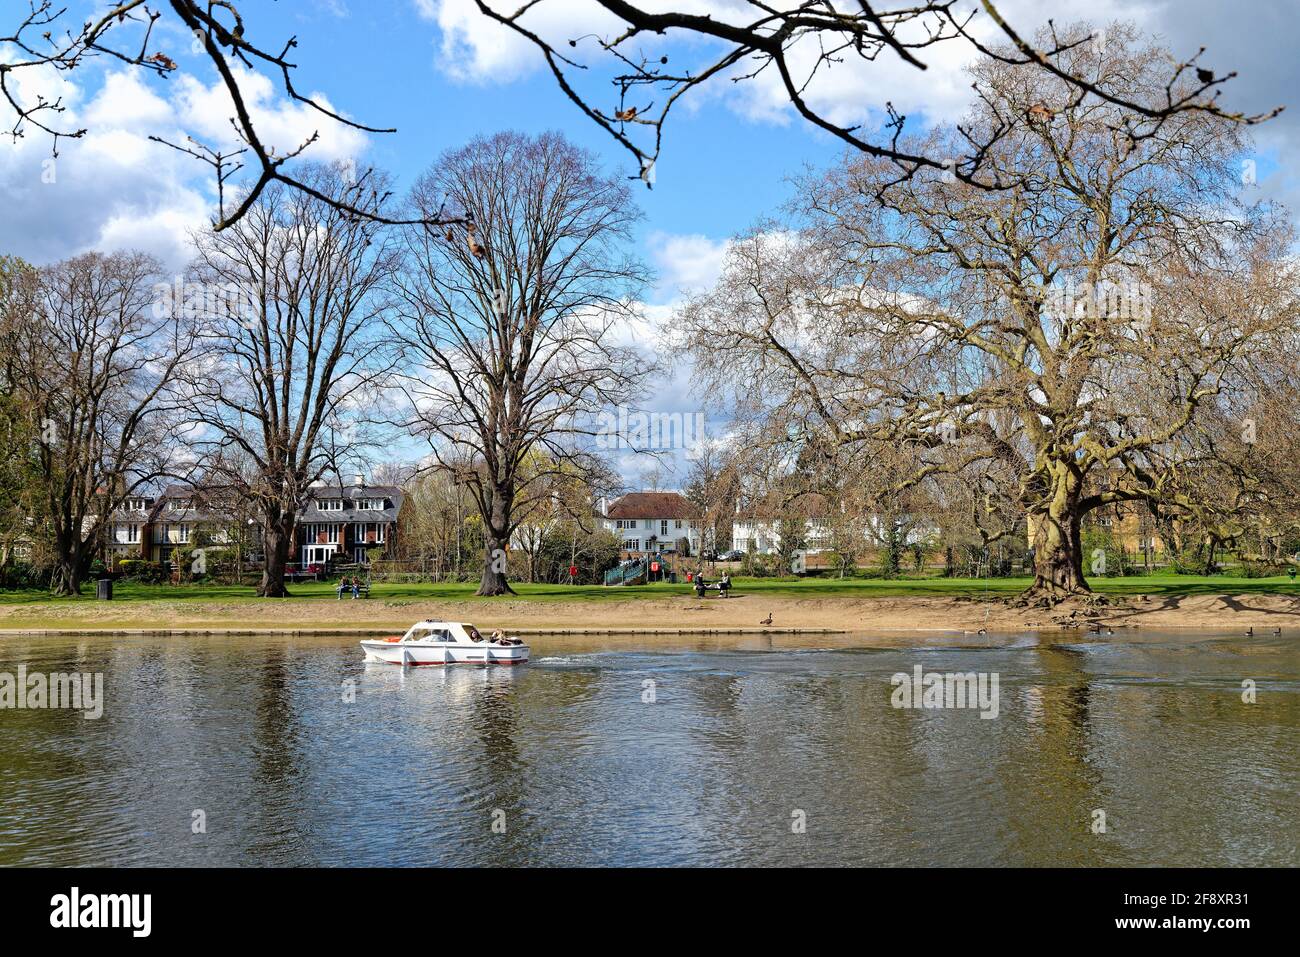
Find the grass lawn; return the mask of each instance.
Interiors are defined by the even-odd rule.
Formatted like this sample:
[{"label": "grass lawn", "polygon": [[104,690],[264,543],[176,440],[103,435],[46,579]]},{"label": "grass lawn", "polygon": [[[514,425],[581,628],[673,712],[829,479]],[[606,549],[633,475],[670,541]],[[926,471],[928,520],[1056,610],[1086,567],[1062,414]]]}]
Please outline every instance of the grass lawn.
[{"label": "grass lawn", "polygon": [[[892,580],[816,578],[792,579],[759,579],[733,578],[735,593],[787,598],[967,597],[972,598],[1013,596],[1029,586],[1030,578],[977,579],[905,578]],[[1300,585],[1286,577],[1254,578],[1223,576],[1155,575],[1120,578],[1096,578],[1090,582],[1095,591],[1109,595],[1138,595],[1267,594],[1300,595]],[[615,587],[520,584],[514,586],[521,598],[540,601],[580,600],[601,602],[689,595],[689,585],[681,583]],[[257,602],[252,586],[199,584],[175,586],[116,583],[113,600],[123,602],[174,601],[221,602]],[[375,583],[372,598],[389,601],[458,601],[473,599],[476,583],[436,584],[430,583],[408,584]],[[93,582],[78,598],[52,599],[43,590],[0,591],[0,605],[95,601]],[[334,584],[309,582],[289,586],[292,596],[334,601],[336,594]]]}]

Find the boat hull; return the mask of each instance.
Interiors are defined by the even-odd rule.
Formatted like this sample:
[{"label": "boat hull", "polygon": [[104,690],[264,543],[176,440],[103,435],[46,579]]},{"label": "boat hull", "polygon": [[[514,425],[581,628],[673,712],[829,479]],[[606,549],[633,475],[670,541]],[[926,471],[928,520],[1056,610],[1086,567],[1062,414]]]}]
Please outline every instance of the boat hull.
[{"label": "boat hull", "polygon": [[447,642],[437,642],[431,643],[370,641],[360,641],[368,661],[373,661],[407,666],[467,664],[488,665],[510,665],[526,663],[529,657],[529,647],[525,645],[498,645],[485,642],[467,645]]}]

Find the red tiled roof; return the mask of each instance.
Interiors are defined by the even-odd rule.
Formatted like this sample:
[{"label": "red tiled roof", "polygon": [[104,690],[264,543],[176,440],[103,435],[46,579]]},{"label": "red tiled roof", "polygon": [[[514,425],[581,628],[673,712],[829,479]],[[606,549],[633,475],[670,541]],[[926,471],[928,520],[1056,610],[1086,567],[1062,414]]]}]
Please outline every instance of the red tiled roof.
[{"label": "red tiled roof", "polygon": [[693,519],[698,517],[698,510],[686,497],[676,492],[635,492],[624,495],[610,505],[606,517],[613,519]]}]

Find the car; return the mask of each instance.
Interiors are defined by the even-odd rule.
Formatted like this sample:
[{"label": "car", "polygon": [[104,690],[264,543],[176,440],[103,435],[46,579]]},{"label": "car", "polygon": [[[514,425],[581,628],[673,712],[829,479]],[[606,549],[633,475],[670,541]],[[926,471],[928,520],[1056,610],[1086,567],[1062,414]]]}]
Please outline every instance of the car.
[{"label": "car", "polygon": [[732,550],[723,553],[719,556],[719,560],[724,561],[739,561],[744,559],[745,555],[744,553],[738,550]]}]

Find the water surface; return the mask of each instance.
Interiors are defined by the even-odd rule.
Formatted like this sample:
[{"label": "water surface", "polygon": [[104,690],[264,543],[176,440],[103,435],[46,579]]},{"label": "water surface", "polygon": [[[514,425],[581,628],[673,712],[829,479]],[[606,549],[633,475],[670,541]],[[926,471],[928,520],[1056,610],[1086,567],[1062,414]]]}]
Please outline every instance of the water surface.
[{"label": "water surface", "polygon": [[[1094,640],[1062,634],[923,639],[843,638],[605,638],[534,640],[534,661],[520,668],[402,668],[364,663],[354,637],[0,638],[0,670],[103,672],[106,703],[98,721],[68,711],[0,710],[0,865],[804,865],[1300,865],[1300,640],[1293,636],[1241,638],[1144,634]],[[975,710],[893,709],[890,676],[919,664],[928,672],[997,672],[1001,713],[988,721]],[[1242,703],[1242,680],[1257,682],[1257,703]],[[1106,834],[1091,830],[1098,809],[1106,814]],[[200,810],[207,832],[192,832]]]}]

